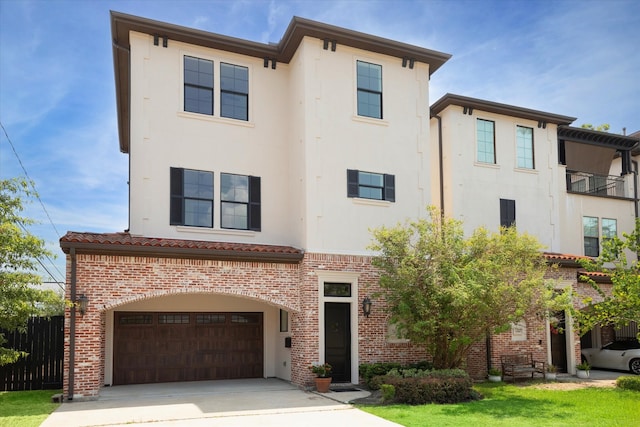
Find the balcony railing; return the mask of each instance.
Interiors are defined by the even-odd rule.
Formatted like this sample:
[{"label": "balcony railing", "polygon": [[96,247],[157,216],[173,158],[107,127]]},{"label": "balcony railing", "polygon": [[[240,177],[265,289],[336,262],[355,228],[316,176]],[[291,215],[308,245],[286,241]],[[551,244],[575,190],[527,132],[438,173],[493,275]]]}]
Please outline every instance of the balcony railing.
[{"label": "balcony railing", "polygon": [[572,171],[567,171],[566,175],[567,191],[598,196],[624,197],[628,197],[625,193],[625,182],[624,178],[619,176],[597,175],[584,172]]}]

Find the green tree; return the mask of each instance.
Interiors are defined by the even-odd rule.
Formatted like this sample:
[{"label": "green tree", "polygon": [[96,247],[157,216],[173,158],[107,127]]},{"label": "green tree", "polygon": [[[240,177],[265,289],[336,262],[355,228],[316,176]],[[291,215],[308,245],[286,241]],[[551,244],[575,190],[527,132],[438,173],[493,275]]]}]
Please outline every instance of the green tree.
[{"label": "green tree", "polygon": [[[53,256],[45,247],[44,241],[31,234],[27,231],[27,225],[34,223],[31,219],[20,216],[23,209],[23,197],[29,197],[33,195],[26,180],[17,179],[0,180],[0,329],[11,330],[24,329],[30,316],[37,315],[43,310],[58,304],[61,299],[54,291],[37,288],[41,283],[41,278],[37,273],[37,258],[48,256]],[[0,332],[0,365],[12,363],[26,353],[5,347],[6,339]]]},{"label": "green tree", "polygon": [[[573,309],[572,315],[577,325],[580,334],[586,333],[596,325],[612,325],[616,327],[627,326],[631,321],[640,322],[640,265],[637,257],[640,252],[640,220],[636,220],[635,230],[630,233],[623,233],[622,238],[616,237],[603,239],[600,255],[594,259],[585,259],[580,262],[587,271],[603,273],[609,276],[612,285],[610,293],[606,293],[598,283],[589,275],[584,275],[583,280],[587,281],[598,293],[600,297],[597,302],[589,296],[577,295],[587,307],[581,310]],[[640,332],[637,336],[640,340]]]},{"label": "green tree", "polygon": [[465,238],[461,221],[441,217],[435,208],[430,208],[429,218],[412,221],[389,228],[383,227],[373,231],[374,242],[370,248],[378,252],[372,263],[381,270],[380,282],[381,292],[386,301],[391,323],[396,325],[401,335],[418,345],[422,345],[433,358],[434,367],[442,369],[461,367],[472,344],[485,339],[487,333],[498,333],[508,330],[511,324],[520,320],[528,313],[544,313],[553,291],[544,278],[547,267],[539,242],[532,236],[518,233],[514,227],[501,229],[499,233],[491,233],[483,228],[476,229],[470,237]]},{"label": "green tree", "polygon": [[594,127],[594,125],[587,123],[581,125],[581,128],[586,129],[599,131],[604,132],[608,132],[610,128],[610,125],[606,123]]}]

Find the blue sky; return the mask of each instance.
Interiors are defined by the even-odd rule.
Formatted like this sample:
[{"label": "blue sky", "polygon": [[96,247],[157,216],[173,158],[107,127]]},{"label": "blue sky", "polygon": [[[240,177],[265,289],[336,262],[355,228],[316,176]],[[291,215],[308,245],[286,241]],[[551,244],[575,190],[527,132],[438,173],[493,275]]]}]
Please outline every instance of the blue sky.
[{"label": "blue sky", "polygon": [[279,41],[293,15],[299,16],[452,54],[452,58],[431,77],[430,104],[447,92],[577,117],[574,125],[610,123],[612,132],[621,133],[624,126],[628,134],[640,130],[640,0],[472,0],[372,1],[362,0],[266,1],[249,0],[227,1],[23,0],[0,0],[0,120],[10,139],[0,129],[0,180],[24,174],[14,148],[38,191],[52,224],[38,201],[30,204],[25,214],[41,222],[31,231],[45,240],[59,258],[45,264],[55,280],[64,281],[64,258],[57,240],[68,231],[120,232],[128,227],[127,157],[118,150],[109,9],[263,43]]}]

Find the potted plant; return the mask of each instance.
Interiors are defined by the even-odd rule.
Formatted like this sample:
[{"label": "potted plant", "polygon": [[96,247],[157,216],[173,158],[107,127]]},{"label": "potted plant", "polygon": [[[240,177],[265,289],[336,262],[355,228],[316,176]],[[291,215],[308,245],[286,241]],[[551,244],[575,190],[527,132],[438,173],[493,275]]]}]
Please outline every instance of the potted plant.
[{"label": "potted plant", "polygon": [[309,370],[316,375],[315,382],[316,390],[321,393],[325,393],[329,391],[329,389],[332,379],[330,375],[332,368],[330,364],[326,363],[321,364],[317,362],[309,366]]},{"label": "potted plant", "polygon": [[489,381],[494,382],[500,382],[502,381],[501,374],[501,370],[493,367],[488,370],[488,377]]},{"label": "potted plant", "polygon": [[557,376],[557,368],[556,366],[552,364],[548,364],[546,368],[545,377],[546,380],[556,380]]},{"label": "potted plant", "polygon": [[585,379],[585,378],[589,378],[590,366],[587,361],[584,361],[579,364],[576,365],[577,373],[577,377]]}]

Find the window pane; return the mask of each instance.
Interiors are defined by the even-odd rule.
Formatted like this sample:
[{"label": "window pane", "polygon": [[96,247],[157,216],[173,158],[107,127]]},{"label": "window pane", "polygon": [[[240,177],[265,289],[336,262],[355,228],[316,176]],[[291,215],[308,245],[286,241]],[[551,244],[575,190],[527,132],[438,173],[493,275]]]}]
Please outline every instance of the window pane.
[{"label": "window pane", "polygon": [[221,109],[220,115],[224,117],[248,121],[248,68],[230,64],[220,63]]},{"label": "window pane", "polygon": [[241,120],[248,120],[248,100],[247,95],[228,93],[221,93],[221,116]]},{"label": "window pane", "polygon": [[603,238],[612,238],[617,236],[617,220],[615,219],[611,219],[603,218],[602,221],[602,234]]},{"label": "window pane", "polygon": [[366,89],[371,91],[382,92],[381,77],[381,66],[360,61],[357,61],[357,71],[358,89]]},{"label": "window pane", "polygon": [[494,142],[494,122],[480,119],[477,119],[477,145],[478,143],[477,161],[487,163],[495,163]]},{"label": "window pane", "polygon": [[190,323],[188,314],[159,314],[158,317],[158,324],[186,324]]},{"label": "window pane", "polygon": [[256,324],[260,323],[260,315],[258,314],[232,314],[231,321],[233,323],[241,323]]},{"label": "window pane", "polygon": [[213,61],[205,60],[192,57],[184,56],[184,105],[185,111],[213,115]]},{"label": "window pane", "polygon": [[598,238],[590,237],[585,237],[584,239],[585,255],[588,256],[597,257],[599,254],[599,242]]},{"label": "window pane", "polygon": [[230,201],[248,203],[248,182],[249,184],[248,176],[243,175],[225,174],[221,174],[221,201]]},{"label": "window pane", "polygon": [[208,200],[185,199],[185,216],[184,225],[191,226],[208,227],[212,227],[212,201]]},{"label": "window pane", "polygon": [[351,297],[351,283],[324,283],[324,296],[341,297]]},{"label": "window pane", "polygon": [[226,314],[215,314],[203,313],[201,314],[196,314],[196,324],[211,324],[226,323]]},{"label": "window pane", "polygon": [[384,182],[383,181],[383,174],[377,174],[365,172],[359,172],[359,182],[361,185],[374,186],[382,187]]},{"label": "window pane", "polygon": [[521,126],[517,126],[517,166],[520,168],[534,169],[533,144],[533,129]]},{"label": "window pane", "polygon": [[248,229],[248,224],[247,217],[248,205],[235,203],[223,202],[221,205],[221,228],[242,229]]},{"label": "window pane", "polygon": [[377,93],[372,93],[360,90],[358,92],[358,115],[375,118],[382,118],[381,109],[381,94]]},{"label": "window pane", "polygon": [[357,61],[357,103],[358,115],[375,118],[382,118],[382,68],[380,65],[372,64],[360,61]]},{"label": "window pane", "polygon": [[213,199],[213,173],[209,172],[190,170],[184,170],[184,196],[187,197],[207,199]]},{"label": "window pane", "polygon": [[599,236],[598,229],[598,217],[583,217],[583,221],[584,235],[586,237],[593,237],[597,238]]}]

